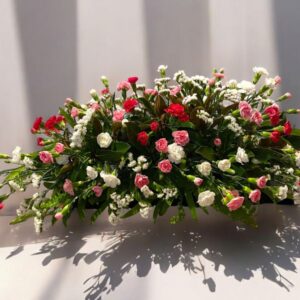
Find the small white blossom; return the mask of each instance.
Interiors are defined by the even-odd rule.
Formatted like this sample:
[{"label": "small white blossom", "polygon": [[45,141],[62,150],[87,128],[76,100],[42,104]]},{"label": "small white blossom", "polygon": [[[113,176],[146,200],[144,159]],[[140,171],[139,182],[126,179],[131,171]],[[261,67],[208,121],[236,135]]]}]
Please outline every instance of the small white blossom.
[{"label": "small white blossom", "polygon": [[106,185],[112,188],[116,188],[116,186],[121,184],[121,183],[120,179],[115,176],[116,175],[106,173],[103,171],[101,171],[100,175],[104,181]]},{"label": "small white blossom", "polygon": [[148,198],[154,195],[153,191],[151,191],[149,187],[146,185],[145,185],[140,189],[143,194],[145,197],[146,198]]},{"label": "small white blossom", "polygon": [[196,100],[197,102],[198,97],[197,99],[197,95],[195,92],[193,95],[189,95],[185,97],[182,101],[182,104],[186,105],[191,102]]},{"label": "small white blossom", "polygon": [[34,164],[33,160],[26,156],[23,160],[23,163],[26,169],[34,169]]},{"label": "small white blossom", "polygon": [[21,159],[21,149],[22,151],[21,147],[17,146],[12,152],[11,164],[12,163],[16,163],[16,164],[20,163]]},{"label": "small white blossom", "polygon": [[32,187],[33,186],[35,188],[39,188],[40,184],[40,183],[42,176],[35,173],[34,172],[31,176]]},{"label": "small white blossom", "polygon": [[268,76],[269,74],[269,72],[267,71],[268,70],[262,67],[254,67],[253,70],[253,72],[258,74]]},{"label": "small white blossom", "polygon": [[11,186],[10,187],[17,191],[24,191],[24,190],[19,184],[12,180],[7,183]]},{"label": "small white blossom", "polygon": [[255,86],[252,82],[243,80],[242,82],[241,80],[241,82],[237,84],[237,87],[243,91],[241,92],[248,93],[250,94],[255,92]]},{"label": "small white blossom", "polygon": [[201,119],[202,120],[207,124],[210,125],[213,123],[213,119],[209,114],[209,113],[203,110],[198,110],[196,114],[197,118]]},{"label": "small white blossom", "polygon": [[108,218],[109,222],[113,225],[115,226],[116,225],[120,222],[120,218],[118,216],[113,213],[111,213]]},{"label": "small white blossom", "polygon": [[296,151],[295,153],[295,157],[296,165],[299,169],[300,167],[300,151]]},{"label": "small white blossom", "polygon": [[164,72],[167,70],[168,66],[166,65],[160,65],[157,70],[159,73]]},{"label": "small white blossom", "polygon": [[300,205],[300,193],[299,192],[295,192],[294,194],[293,192],[293,198],[295,206],[296,205]]},{"label": "small white blossom", "polygon": [[141,217],[146,219],[149,218],[151,209],[150,207],[143,207],[145,208],[140,208],[140,212],[139,210]]},{"label": "small white blossom", "polygon": [[281,200],[283,200],[287,198],[288,190],[288,186],[287,185],[279,187],[277,197]]}]

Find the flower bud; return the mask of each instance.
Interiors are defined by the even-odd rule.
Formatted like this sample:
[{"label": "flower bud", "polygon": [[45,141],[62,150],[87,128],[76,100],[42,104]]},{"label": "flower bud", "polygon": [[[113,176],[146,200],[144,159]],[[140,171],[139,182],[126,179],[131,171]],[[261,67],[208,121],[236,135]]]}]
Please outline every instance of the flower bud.
[{"label": "flower bud", "polygon": [[286,93],[280,97],[279,97],[278,101],[282,101],[292,98],[292,94],[288,92]]},{"label": "flower bud", "polygon": [[300,110],[298,109],[288,109],[286,112],[286,113],[291,114],[296,114],[300,112]]},{"label": "flower bud", "polygon": [[90,92],[91,97],[95,100],[96,100],[100,99],[98,97],[97,91],[95,89],[91,89]]},{"label": "flower bud", "polygon": [[104,86],[107,88],[109,87],[109,82],[106,76],[101,76],[101,80]]}]

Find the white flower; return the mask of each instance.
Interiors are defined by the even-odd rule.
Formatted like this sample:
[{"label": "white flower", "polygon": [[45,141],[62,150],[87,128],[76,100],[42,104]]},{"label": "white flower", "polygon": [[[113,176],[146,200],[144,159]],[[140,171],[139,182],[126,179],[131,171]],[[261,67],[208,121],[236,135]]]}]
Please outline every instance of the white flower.
[{"label": "white flower", "polygon": [[224,159],[218,162],[218,167],[220,170],[224,172],[228,170],[229,168],[230,170],[231,164],[230,160],[226,159]]},{"label": "white flower", "polygon": [[121,183],[120,179],[116,177],[116,176],[112,174],[108,174],[103,171],[101,171],[100,175],[103,179],[106,185],[112,188],[116,188],[116,186],[121,184]]},{"label": "white flower", "polygon": [[101,133],[97,136],[97,142],[101,148],[108,148],[111,144],[113,140],[112,139],[112,138],[109,133],[105,132]]},{"label": "white flower", "polygon": [[240,147],[239,146],[235,157],[236,161],[240,163],[240,164],[247,163],[249,162],[249,158],[246,152],[243,148]]},{"label": "white flower", "polygon": [[60,165],[64,165],[68,163],[69,161],[69,156],[67,155],[61,155],[59,156],[55,159],[57,164]]},{"label": "white flower", "polygon": [[266,78],[265,83],[265,85],[272,89],[274,89],[276,86],[276,82],[275,78]]},{"label": "white flower", "polygon": [[146,185],[145,185],[140,189],[143,194],[145,197],[146,198],[148,198],[154,195],[153,191],[151,191],[149,187]]},{"label": "white flower", "polygon": [[125,118],[124,118],[121,123],[122,123],[122,127],[126,127],[128,122],[129,122],[129,120]]},{"label": "white flower", "polygon": [[215,197],[215,193],[208,190],[209,191],[206,191],[199,193],[198,197],[198,201],[197,201],[199,205],[203,207],[210,206],[214,203]]},{"label": "white flower", "polygon": [[34,164],[33,160],[28,157],[26,157],[23,159],[23,163],[26,169],[34,169],[34,165],[32,164]]},{"label": "white flower", "polygon": [[279,187],[278,193],[277,195],[280,200],[283,200],[287,198],[288,188],[288,186],[286,185],[284,186]]},{"label": "white flower", "polygon": [[203,110],[198,110],[196,114],[197,118],[201,119],[202,120],[207,124],[210,125],[213,123],[213,119],[209,114],[209,113]]},{"label": "white flower", "polygon": [[149,218],[151,209],[150,207],[143,207],[145,208],[140,208],[140,212],[139,210],[141,217],[146,219]]},{"label": "white flower", "polygon": [[32,186],[36,188],[39,188],[40,184],[40,183],[42,176],[35,173],[34,172],[31,176]]},{"label": "white flower", "polygon": [[242,90],[243,90],[243,92],[247,93],[251,93],[255,92],[255,86],[252,82],[243,80],[242,82],[241,80],[241,82],[237,84],[237,87]]},{"label": "white flower", "polygon": [[193,95],[189,95],[185,97],[182,101],[182,104],[186,105],[192,101],[197,100],[197,95],[195,92]]},{"label": "white flower", "polygon": [[10,181],[7,183],[11,186],[10,187],[17,191],[24,191],[24,189],[17,183],[11,180],[12,181]]},{"label": "white flower", "polygon": [[200,173],[205,176],[209,176],[212,170],[211,164],[208,162],[203,162],[200,164],[196,165],[197,168]]},{"label": "white flower", "polygon": [[120,219],[120,218],[113,213],[111,213],[108,218],[109,222],[113,225],[117,225],[119,223]]},{"label": "white flower", "polygon": [[268,76],[269,74],[269,73],[265,68],[261,67],[254,67],[253,70],[253,72],[261,75],[264,75]]},{"label": "white flower", "polygon": [[87,166],[86,171],[88,177],[93,180],[97,178],[98,174],[98,173],[93,167],[89,166]]},{"label": "white flower", "polygon": [[300,193],[299,192],[295,192],[293,195],[294,204],[296,205],[300,205]]},{"label": "white flower", "polygon": [[232,89],[235,89],[237,86],[237,81],[234,79],[229,80],[226,84],[226,86]]},{"label": "white flower", "polygon": [[180,146],[175,143],[168,145],[168,159],[172,162],[176,164],[179,164],[184,157],[185,157],[185,153],[183,147]]},{"label": "white flower", "polygon": [[21,149],[22,151],[21,147],[17,146],[12,152],[12,156],[11,163],[20,163],[21,159]]},{"label": "white flower", "polygon": [[168,67],[167,65],[160,65],[157,70],[159,73],[164,72],[165,72]]}]

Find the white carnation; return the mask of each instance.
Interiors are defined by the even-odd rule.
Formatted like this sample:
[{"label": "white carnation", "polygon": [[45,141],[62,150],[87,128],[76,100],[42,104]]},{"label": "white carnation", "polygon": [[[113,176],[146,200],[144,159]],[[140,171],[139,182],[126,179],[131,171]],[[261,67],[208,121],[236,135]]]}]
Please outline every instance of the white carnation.
[{"label": "white carnation", "polygon": [[280,200],[283,200],[287,198],[288,188],[288,186],[286,185],[284,186],[279,187],[278,193],[277,195]]},{"label": "white carnation", "polygon": [[21,147],[17,146],[12,152],[12,156],[11,163],[20,163],[21,159],[21,149],[22,151]]},{"label": "white carnation", "polygon": [[86,171],[88,177],[93,180],[97,178],[98,174],[98,173],[93,167],[89,166],[87,166]]},{"label": "white carnation", "polygon": [[185,157],[185,153],[183,147],[180,146],[175,143],[168,145],[168,159],[172,162],[176,164],[179,164],[184,157]]},{"label": "white carnation", "polygon": [[121,183],[120,179],[116,177],[116,176],[112,174],[108,174],[103,171],[101,171],[100,175],[103,179],[106,185],[112,188],[116,188],[116,186],[121,184]]},{"label": "white carnation", "polygon": [[23,163],[26,169],[34,169],[34,164],[33,160],[28,157],[26,157],[23,159]]},{"label": "white carnation", "polygon": [[151,191],[149,187],[146,185],[145,185],[140,189],[143,194],[145,197],[146,198],[148,198],[154,195],[153,191]]},{"label": "white carnation", "polygon": [[203,207],[210,206],[214,203],[215,197],[215,193],[210,191],[206,191],[199,193],[198,197],[198,201],[197,201],[199,205]]},{"label": "white carnation", "polygon": [[200,164],[199,164],[196,166],[198,170],[201,174],[205,176],[209,176],[212,170],[211,164],[208,162],[204,162]]},{"label": "white carnation", "polygon": [[97,142],[101,148],[107,148],[111,145],[112,141],[112,138],[109,133],[105,132],[104,133],[100,133],[97,137]]},{"label": "white carnation", "polygon": [[243,92],[247,93],[251,93],[255,92],[255,86],[252,82],[243,80],[242,82],[241,80],[241,82],[237,84],[237,87],[243,91]]},{"label": "white carnation", "polygon": [[299,192],[295,192],[293,195],[294,203],[296,205],[300,205],[300,193]]},{"label": "white carnation", "polygon": [[300,151],[296,151],[295,155],[296,165],[299,169],[300,167]]},{"label": "white carnation", "polygon": [[258,74],[268,76],[269,74],[269,73],[265,68],[261,67],[254,67],[253,70],[253,72]]},{"label": "white carnation", "polygon": [[149,218],[151,210],[151,208],[149,207],[143,207],[145,208],[140,208],[140,212],[139,210],[141,217],[146,219]]},{"label": "white carnation", "polygon": [[237,162],[241,163],[239,164],[247,163],[249,162],[249,158],[246,152],[243,148],[240,147],[239,146],[235,157]]},{"label": "white carnation", "polygon": [[220,170],[224,172],[228,170],[229,168],[230,170],[231,164],[230,160],[226,159],[224,159],[218,162],[218,167]]}]

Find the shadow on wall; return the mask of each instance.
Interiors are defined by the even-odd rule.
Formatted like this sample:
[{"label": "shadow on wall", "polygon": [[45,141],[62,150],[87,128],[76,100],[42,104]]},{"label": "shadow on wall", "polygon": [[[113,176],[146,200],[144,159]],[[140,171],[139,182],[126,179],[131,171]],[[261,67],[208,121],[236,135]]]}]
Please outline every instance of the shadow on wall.
[{"label": "shadow on wall", "polygon": [[[136,269],[138,277],[145,277],[151,272],[151,268],[155,265],[159,266],[161,272],[165,273],[176,266],[181,266],[190,274],[200,275],[202,282],[211,292],[215,292],[219,285],[214,279],[214,273],[224,269],[225,276],[231,277],[238,281],[249,280],[254,276],[254,272],[260,271],[264,280],[272,281],[288,291],[294,285],[276,268],[296,272],[296,259],[300,259],[300,229],[299,210],[293,207],[283,211],[269,204],[259,218],[259,230],[248,228],[238,227],[227,219],[209,217],[202,226],[189,219],[177,225],[163,226],[159,223],[150,227],[148,222],[131,223],[133,222],[124,223],[122,229],[115,232],[102,228],[104,238],[101,243],[106,245],[102,250],[96,250],[89,253],[80,251],[86,242],[83,235],[74,232],[63,238],[58,238],[43,245],[35,255],[46,255],[42,262],[44,267],[53,261],[62,258],[72,259],[73,265],[99,263],[99,272],[86,279],[84,283],[86,299],[101,299],[112,292],[121,285],[124,279],[129,272]],[[7,259],[20,253],[23,249],[19,247],[10,254]],[[214,270],[205,269],[213,263]],[[49,288],[45,293],[51,292]],[[203,287],[199,286],[199,291]]]},{"label": "shadow on wall", "polygon": [[24,76],[26,80],[28,104],[32,115],[32,119],[41,115],[46,117],[57,112],[57,108],[63,104],[65,98],[76,96],[77,74],[77,1],[73,0],[67,0],[63,1],[59,0],[44,1],[36,0],[14,0],[20,42],[23,55],[24,67]]},{"label": "shadow on wall", "polygon": [[145,32],[146,45],[148,61],[149,78],[155,78],[158,76],[156,71],[159,64],[165,64],[169,66],[168,74],[172,74],[179,70],[184,69],[188,75],[211,72],[210,55],[209,8],[208,10],[209,0],[204,0],[200,1],[196,0],[174,0],[170,2],[169,0],[144,0]]},{"label": "shadow on wall", "polygon": [[[274,20],[274,27],[275,40],[277,43],[277,50],[279,74],[283,77],[282,90],[284,92],[291,92],[293,95],[293,100],[285,102],[286,103],[282,106],[287,108],[294,107],[296,108],[300,106],[300,78],[299,74],[300,70],[300,26],[300,0],[289,0],[285,1],[277,0],[273,0]],[[290,118],[294,125],[298,127],[300,126],[299,116],[292,115]]]}]

